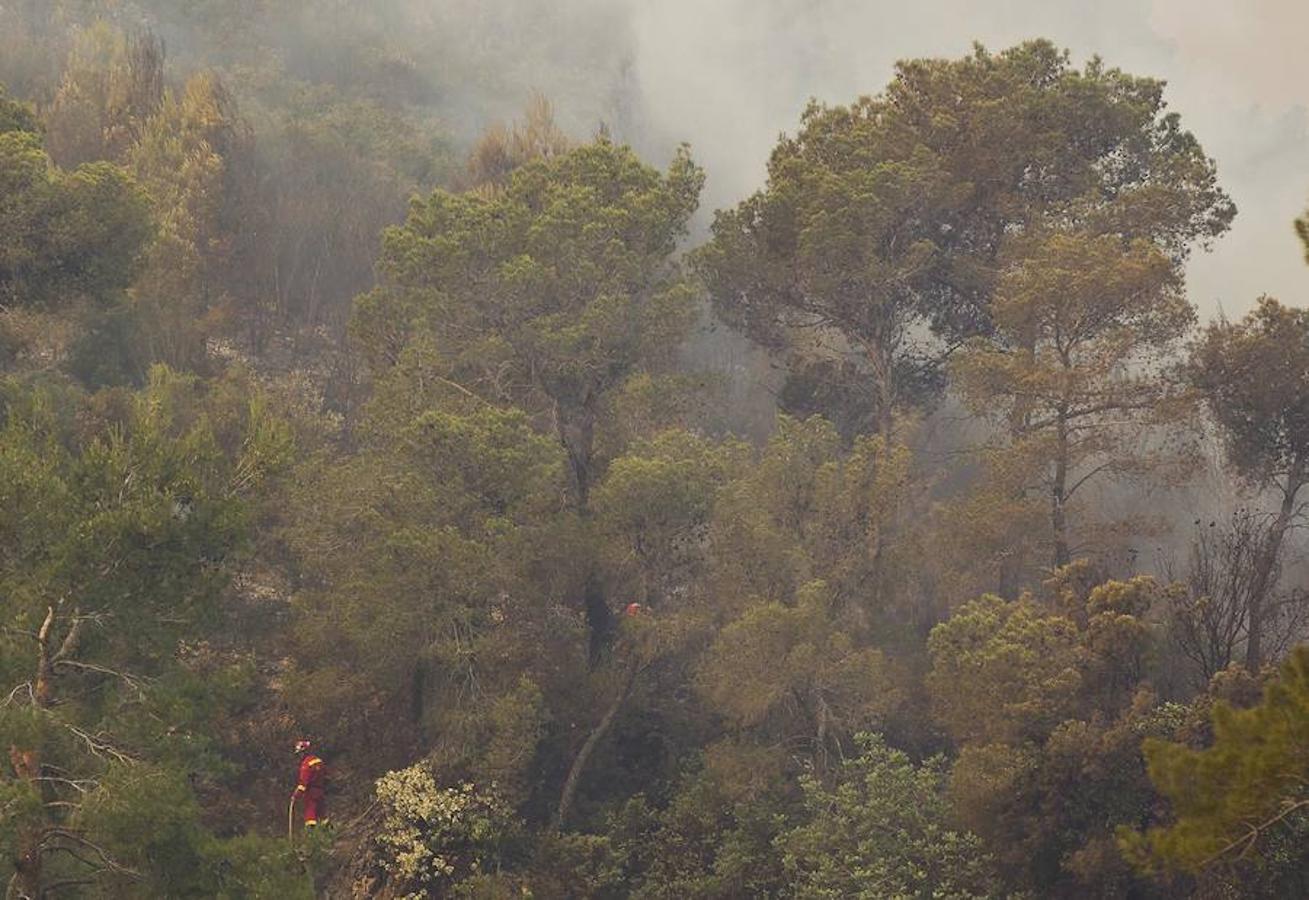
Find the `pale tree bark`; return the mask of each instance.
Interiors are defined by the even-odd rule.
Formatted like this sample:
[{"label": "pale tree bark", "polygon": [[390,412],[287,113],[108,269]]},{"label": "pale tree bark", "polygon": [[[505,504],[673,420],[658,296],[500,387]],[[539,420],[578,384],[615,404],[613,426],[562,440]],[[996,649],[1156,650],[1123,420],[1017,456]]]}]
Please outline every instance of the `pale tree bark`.
[{"label": "pale tree bark", "polygon": [[[30,700],[40,709],[49,709],[55,702],[54,678],[56,664],[73,652],[76,646],[80,622],[75,613],[72,625],[58,651],[51,652],[52,631],[56,621],[55,608],[51,605],[36,635],[36,658]],[[22,829],[17,837],[19,846],[11,892],[16,897],[40,897],[42,890],[45,828],[46,822],[40,826]],[[48,785],[42,779],[44,766],[39,747],[26,748],[10,745],[9,756],[16,777],[29,785],[44,805],[52,799]]]},{"label": "pale tree bark", "polygon": [[632,693],[641,667],[632,663],[622,679],[619,690],[612,700],[599,721],[593,728],[574,758],[564,783],[553,824],[556,830],[562,830],[568,820],[582,776],[597,747],[609,732],[617,715]]},{"label": "pale tree bark", "polygon": [[[46,812],[38,824],[19,830],[18,849],[14,862],[15,871],[7,889],[7,898],[36,898],[49,895],[51,886],[44,883],[44,860],[47,855],[63,850],[68,851],[71,844],[90,849],[98,854],[102,863],[100,871],[130,872],[116,864],[102,850],[67,828],[63,828]],[[56,649],[54,632],[61,619],[55,606],[50,606],[35,636],[36,658],[29,694],[31,704],[41,711],[51,710],[57,702],[56,680],[62,668],[71,667],[115,674],[106,669],[74,660],[86,618],[75,607],[67,618],[68,627]],[[47,811],[55,807],[58,798],[52,789],[55,780],[73,784],[68,778],[53,778],[44,762],[40,746],[24,748],[12,744],[8,749],[9,762],[17,779],[29,785]],[[96,740],[69,726],[69,730],[96,748]],[[20,695],[21,686],[10,693],[10,701]],[[82,878],[67,884],[83,883]]]},{"label": "pale tree bark", "polygon": [[1071,560],[1071,553],[1068,536],[1067,512],[1068,492],[1067,484],[1069,465],[1069,443],[1068,424],[1065,411],[1061,408],[1057,419],[1056,452],[1051,501],[1051,522],[1053,542],[1053,565],[1056,569],[1069,564]]}]

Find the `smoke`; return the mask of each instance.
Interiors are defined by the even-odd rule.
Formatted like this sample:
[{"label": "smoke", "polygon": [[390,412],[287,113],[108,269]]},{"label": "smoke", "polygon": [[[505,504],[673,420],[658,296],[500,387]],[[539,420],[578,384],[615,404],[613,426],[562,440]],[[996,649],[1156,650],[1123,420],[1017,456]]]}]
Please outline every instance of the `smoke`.
[{"label": "smoke", "polygon": [[809,97],[836,104],[880,90],[890,78],[895,60],[907,57],[966,54],[974,40],[996,50],[1039,35],[1069,49],[1078,63],[1098,54],[1111,66],[1168,80],[1167,100],[1218,163],[1221,181],[1241,210],[1231,233],[1208,254],[1197,254],[1189,270],[1191,293],[1205,317],[1221,308],[1229,315],[1240,314],[1265,292],[1297,305],[1309,304],[1309,271],[1290,222],[1309,205],[1309,59],[1298,44],[1309,30],[1309,5],[1300,0],[1119,0],[1090,4],[1075,0],[1001,0],[980,5],[969,0],[921,0],[911,4],[844,0],[633,0],[628,3],[632,41],[632,90],[636,92],[639,129],[629,137],[648,154],[664,155],[676,141],[687,140],[708,172],[706,207],[732,204],[762,184],[767,156],[779,132],[793,130]]},{"label": "smoke", "polygon": [[[1189,263],[1189,290],[1204,320],[1220,311],[1238,317],[1265,293],[1294,305],[1309,305],[1309,270],[1290,223],[1309,206],[1309,59],[1297,45],[1309,30],[1309,5],[1302,0],[987,0],[918,0],[908,3],[879,0],[501,0],[380,0],[373,7],[401,9],[413,59],[439,66],[434,80],[446,94],[442,112],[467,136],[494,120],[513,118],[534,89],[551,97],[562,125],[573,135],[588,135],[601,120],[653,162],[665,162],[679,143],[688,142],[708,176],[694,240],[702,240],[713,209],[735,204],[763,185],[769,153],[783,131],[794,131],[809,99],[840,104],[884,88],[899,58],[965,55],[976,40],[994,51],[1040,36],[1070,50],[1076,65],[1097,54],[1110,66],[1167,80],[1166,99],[1218,163],[1220,180],[1241,211],[1230,233]],[[697,343],[696,358],[721,355],[722,334]],[[753,373],[760,365],[741,347],[731,347]]]},{"label": "smoke", "polygon": [[1167,100],[1219,164],[1220,179],[1241,210],[1233,230],[1208,254],[1198,252],[1189,269],[1191,292],[1203,315],[1242,313],[1264,292],[1293,304],[1309,304],[1309,271],[1290,223],[1309,206],[1309,58],[1298,45],[1309,28],[1309,5],[1300,0],[1106,0],[1093,4],[1077,0],[920,0],[911,4],[858,0],[519,0],[491,4],[470,0],[394,0],[373,6],[393,9],[416,61],[430,61],[446,98],[442,110],[463,134],[473,134],[490,120],[511,118],[535,88],[553,98],[561,123],[573,134],[588,134],[602,121],[654,161],[666,159],[679,142],[689,142],[708,175],[700,229],[714,208],[732,205],[762,185],[769,153],[780,132],[793,131],[809,98],[840,104],[884,87],[898,58],[965,55],[975,40],[997,50],[1032,37],[1047,37],[1070,50],[1077,64],[1097,54],[1111,66],[1168,80]]},{"label": "smoke", "polygon": [[[1264,292],[1293,304],[1309,304],[1309,270],[1290,224],[1309,204],[1309,58],[1300,47],[1309,28],[1309,4],[1301,0],[1014,0],[920,0],[910,3],[873,0],[294,0],[178,5],[172,0],[114,0],[107,8],[136,9],[167,38],[171,51],[229,64],[242,49],[270,44],[289,74],[346,85],[394,68],[394,91],[431,110],[455,138],[468,143],[489,123],[514,118],[535,90],[552,99],[561,126],[583,138],[603,124],[655,162],[666,160],[678,142],[689,142],[708,175],[698,238],[714,208],[734,204],[762,185],[769,152],[782,131],[793,131],[809,98],[839,104],[883,88],[898,58],[965,55],[975,40],[997,50],[1032,37],[1047,37],[1070,50],[1078,63],[1099,54],[1109,65],[1168,80],[1167,99],[1219,164],[1220,179],[1241,210],[1234,228],[1209,254],[1197,254],[1190,267],[1191,294],[1203,313],[1241,314]],[[213,46],[215,10],[264,9],[255,19],[233,18],[225,46]],[[0,16],[36,19],[46,0],[0,0]],[[427,85],[424,94],[403,79],[406,66]],[[0,55],[0,72],[20,88],[8,62]],[[206,23],[205,39],[193,30]]]}]

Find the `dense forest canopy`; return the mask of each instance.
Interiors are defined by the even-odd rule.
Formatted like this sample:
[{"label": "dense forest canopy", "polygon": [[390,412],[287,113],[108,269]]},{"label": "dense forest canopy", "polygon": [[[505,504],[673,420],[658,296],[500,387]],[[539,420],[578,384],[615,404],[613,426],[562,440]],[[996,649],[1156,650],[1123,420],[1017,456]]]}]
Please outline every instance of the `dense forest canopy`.
[{"label": "dense forest canopy", "polygon": [[[696,226],[707,175],[689,141],[659,164],[539,93],[497,125],[508,86],[528,82],[532,63],[493,43],[453,52],[457,16],[507,16],[493,5],[348,4],[318,0],[22,0],[0,6],[0,865],[6,898],[83,897],[1287,897],[1309,893],[1309,605],[1302,538],[1309,473],[1309,316],[1298,297],[1234,298],[1249,314],[1205,320],[1188,296],[1186,262],[1223,239],[1237,213],[1216,165],[1153,76],[1074,57],[1047,40],[899,63],[889,81],[841,103],[812,102],[775,144],[763,183]],[[298,805],[296,764],[326,759],[326,814]],[[592,48],[612,23],[598,11],[577,46]],[[1309,210],[1293,227],[1309,251]]]}]

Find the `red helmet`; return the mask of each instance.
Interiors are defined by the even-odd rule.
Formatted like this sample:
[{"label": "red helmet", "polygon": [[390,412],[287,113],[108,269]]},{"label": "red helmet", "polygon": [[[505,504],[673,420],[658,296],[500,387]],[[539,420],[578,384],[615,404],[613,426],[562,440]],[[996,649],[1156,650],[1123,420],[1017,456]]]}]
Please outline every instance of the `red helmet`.
[{"label": "red helmet", "polygon": [[311,749],[311,740],[301,738],[296,741],[294,747],[294,753],[301,754],[307,752]]},{"label": "red helmet", "polygon": [[641,612],[642,608],[641,604],[634,602],[627,604],[625,610],[625,614],[630,617],[636,616]]}]

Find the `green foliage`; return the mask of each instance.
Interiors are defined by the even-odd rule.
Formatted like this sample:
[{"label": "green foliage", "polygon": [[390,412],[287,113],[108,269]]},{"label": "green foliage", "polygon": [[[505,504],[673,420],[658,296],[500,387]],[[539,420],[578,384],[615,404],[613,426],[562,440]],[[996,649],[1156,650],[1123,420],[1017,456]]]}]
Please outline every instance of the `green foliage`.
[{"label": "green foliage", "polygon": [[902,699],[898,674],[877,646],[892,644],[890,629],[878,629],[891,618],[889,585],[898,557],[882,547],[880,537],[894,520],[903,497],[907,456],[902,447],[888,451],[880,438],[862,438],[847,452],[831,424],[817,417],[803,422],[779,418],[779,429],[753,464],[747,466],[719,492],[708,534],[714,551],[707,577],[712,593],[717,631],[700,667],[697,685],[703,697],[735,727],[766,741],[781,739],[804,750],[820,763],[856,731],[878,726]]},{"label": "green foliage", "polygon": [[1141,237],[1125,247],[1120,234],[1056,233],[1015,250],[1011,265],[1001,274],[990,310],[995,330],[992,341],[975,338],[953,364],[963,399],[975,412],[1007,425],[1011,452],[1041,479],[1026,489],[1051,496],[1051,539],[1055,567],[1071,562],[1069,512],[1080,491],[1106,475],[1151,475],[1168,480],[1169,454],[1141,450],[1141,429],[1186,419],[1189,410],[1160,372],[1160,363],[1194,321],[1194,310],[1181,293],[1180,271],[1162,248]]},{"label": "green foliage", "polygon": [[851,623],[865,626],[883,616],[892,602],[884,587],[899,563],[893,550],[886,550],[880,537],[894,528],[908,494],[908,448],[865,436],[845,451],[833,424],[817,416],[801,422],[780,416],[777,430],[754,462],[725,492],[717,508],[712,535],[719,550],[715,579],[722,579],[728,609],[752,596],[768,599],[789,599],[807,582],[822,579],[836,592],[838,604],[850,606]]},{"label": "green foliage", "polygon": [[1273,488],[1280,496],[1280,503],[1250,559],[1250,584],[1239,612],[1246,635],[1245,667],[1254,672],[1264,665],[1264,642],[1277,614],[1273,604],[1285,538],[1302,513],[1297,497],[1309,480],[1309,411],[1305,398],[1306,380],[1309,376],[1309,315],[1264,296],[1256,308],[1237,324],[1220,320],[1211,324],[1194,348],[1187,368],[1194,384],[1204,398],[1223,435],[1230,464],[1239,475],[1258,488]]},{"label": "green foliage", "polygon": [[1173,738],[1190,725],[1189,711],[1174,704],[1158,704],[1154,697],[1142,691],[1131,707],[1115,718],[1069,719],[1054,727],[1041,746],[1017,746],[1000,743],[965,745],[950,772],[950,798],[960,820],[982,837],[1008,883],[1063,896],[1123,896],[1145,888],[1147,880],[1139,877],[1116,846],[1115,830],[1120,827],[1135,828],[1154,819],[1157,800],[1139,750],[1144,737]]},{"label": "green foliage", "polygon": [[30,892],[65,879],[84,879],[122,896],[212,896],[223,876],[215,866],[223,848],[200,824],[200,810],[186,776],[205,781],[226,773],[212,733],[239,691],[240,675],[214,672],[208,681],[191,672],[178,644],[215,625],[232,558],[246,549],[251,499],[283,465],[290,451],[287,434],[246,387],[205,383],[156,368],[143,392],[93,397],[11,381],[4,383],[4,427],[0,431],[0,481],[6,507],[5,564],[0,571],[0,616],[7,697],[0,738],[10,753],[14,783],[35,791],[42,803],[17,820],[17,884]]},{"label": "green foliage", "polygon": [[758,748],[730,742],[718,742],[697,753],[677,779],[670,796],[662,805],[642,794],[632,798],[612,813],[605,825],[613,855],[623,863],[629,895],[641,898],[779,896],[786,891],[781,857],[774,843],[795,805],[793,784],[788,784],[781,767],[782,755],[774,748]]},{"label": "green foliage", "polygon": [[194,75],[180,92],[165,91],[157,111],[142,125],[138,139],[128,153],[128,161],[150,198],[160,228],[143,273],[135,287],[133,308],[140,354],[147,360],[164,362],[176,368],[203,369],[205,361],[205,338],[217,328],[232,302],[226,292],[240,283],[229,271],[236,264],[233,231],[237,226],[232,207],[240,197],[238,181],[248,144],[229,93],[213,74]]},{"label": "green foliage", "polygon": [[1004,896],[990,860],[977,836],[953,826],[945,790],[945,765],[939,757],[916,767],[905,754],[891,748],[876,734],[859,734],[860,755],[841,764],[830,785],[810,776],[802,779],[805,811],[804,821],[779,837],[778,842],[796,898],[980,898]]},{"label": "green foliage", "polygon": [[[668,362],[692,320],[694,297],[670,258],[699,196],[702,175],[682,150],[665,175],[646,166],[627,148],[603,140],[522,165],[499,190],[460,194],[441,191],[413,202],[406,225],[387,230],[378,267],[382,285],[359,300],[351,329],[380,381],[375,421],[365,422],[378,452],[346,464],[392,481],[396,459],[408,474],[409,528],[394,528],[395,516],[376,519],[379,567],[364,540],[358,575],[328,581],[309,603],[334,615],[309,614],[301,658],[319,657],[321,647],[354,660],[348,677],[315,659],[306,669],[305,696],[358,698],[355,709],[385,708],[389,727],[409,740],[436,740],[442,766],[478,767],[487,738],[487,703],[477,701],[481,685],[516,691],[525,666],[533,682],[580,680],[596,693],[570,696],[552,714],[576,722],[598,704],[616,711],[600,719],[602,733],[632,689],[638,668],[679,641],[683,628],[644,628],[614,657],[629,674],[602,671],[592,680],[575,668],[584,659],[596,662],[616,632],[594,566],[598,554],[586,523],[565,514],[556,504],[560,456],[537,429],[551,424],[565,453],[573,509],[585,513],[600,471],[595,432],[607,422],[608,398],[641,371]],[[571,658],[582,635],[569,614],[564,628],[546,626],[553,605],[584,594],[587,654]],[[575,759],[560,809],[565,809],[599,737],[580,737],[569,751]],[[539,732],[529,726],[514,757],[526,766]],[[379,585],[390,600],[382,617],[359,596],[376,596]],[[613,535],[625,528],[611,508],[603,528]],[[450,412],[425,407],[422,397],[438,399]],[[647,581],[654,573],[649,564],[632,574]],[[327,519],[324,532],[345,523]],[[436,495],[440,507],[418,499]],[[539,641],[534,661],[525,651]]]},{"label": "green foliage", "polygon": [[358,301],[353,329],[376,371],[394,364],[409,341],[427,334],[457,381],[494,402],[510,401],[533,411],[550,412],[569,455],[577,504],[584,507],[594,476],[594,432],[603,398],[643,365],[668,359],[694,318],[692,296],[669,259],[696,204],[703,177],[683,149],[665,176],[646,166],[629,150],[602,139],[559,155],[536,160],[516,170],[503,190],[492,195],[439,192],[413,202],[406,224],[386,231],[379,268],[383,285]]},{"label": "green foliage", "polygon": [[[647,316],[660,322],[661,303],[639,297],[654,284],[695,205],[702,176],[684,153],[675,160],[666,178],[640,163],[630,150],[602,141],[519,169],[502,195],[492,198],[438,192],[413,204],[406,226],[387,231],[380,264],[386,286],[363,301],[357,327],[375,365],[393,363],[397,338],[378,332],[388,311],[397,315],[394,327],[409,328],[433,321],[460,324],[459,329],[442,328],[444,342],[468,334],[445,349],[455,366],[479,372],[500,360],[475,358],[498,341],[507,341],[517,355],[538,355],[545,370],[529,385],[556,394],[574,393],[598,379],[601,389],[623,374],[639,344]],[[497,316],[511,316],[497,327]]]},{"label": "green foliage", "polygon": [[[661,172],[606,137],[574,142],[538,95],[515,126],[489,128],[458,173],[452,135],[501,110],[538,51],[482,65],[504,48],[506,16],[539,26],[559,10],[310,0],[18,0],[0,3],[0,69],[23,103],[0,95],[0,829],[0,877],[17,896],[246,897],[368,894],[487,897],[1147,897],[1305,894],[1302,702],[1309,657],[1298,656],[1258,708],[1233,710],[1260,678],[1230,669],[1185,706],[1161,612],[1181,589],[1064,565],[1038,590],[1047,545],[1094,540],[1087,492],[1101,475],[1166,475],[1161,452],[1139,453],[1141,429],[1191,414],[1161,371],[1193,317],[1180,277],[1188,252],[1225,232],[1234,212],[1199,144],[1164,107],[1162,83],[1090,63],[1080,69],[1044,40],[958,59],[904,61],[883,93],[843,106],[812,105],[773,153],[764,190],[716,216],[711,243],[692,255],[718,314],[687,355],[684,342],[705,310],[679,258],[704,178],[683,148]],[[1197,343],[1188,372],[1227,435],[1232,463],[1253,482],[1283,488],[1282,536],[1299,516],[1305,320],[1267,300],[1245,321],[1215,324]],[[686,356],[714,355],[736,400],[767,367],[787,368],[775,429],[752,444],[706,430],[705,385]],[[285,745],[304,734],[328,757],[331,828],[282,841],[292,766]],[[573,59],[623,15],[585,4],[568,14]],[[1255,640],[1260,608],[1293,624],[1299,595],[1264,591],[1233,627]],[[1248,601],[1281,572],[1277,548],[1228,573]],[[724,318],[767,347],[744,369],[709,334]],[[975,417],[917,417],[950,387]],[[956,467],[974,425],[1003,433]]]},{"label": "green foliage", "polygon": [[7,199],[0,213],[0,298],[7,304],[23,306],[63,306],[83,298],[101,301],[114,300],[131,282],[139,268],[141,254],[152,232],[146,199],[126,172],[108,163],[91,163],[68,173],[55,168],[42,148],[40,135],[22,129],[0,132],[0,193]]},{"label": "green foliage", "polygon": [[143,895],[158,892],[187,896],[200,896],[208,880],[202,866],[204,833],[198,821],[199,808],[181,773],[161,771],[139,771],[136,766],[117,765],[101,775],[98,788],[83,801],[75,822],[108,848],[118,862],[141,873],[136,888]]},{"label": "green foliage", "polygon": [[1045,612],[1029,594],[1013,602],[990,596],[962,605],[953,617],[934,629],[928,643],[933,668],[926,678],[938,720],[961,746],[950,777],[950,797],[959,818],[982,838],[1009,883],[1074,897],[1095,891],[1110,897],[1142,889],[1143,883],[1119,852],[1113,836],[1117,826],[1137,827],[1154,816],[1154,795],[1139,751],[1143,737],[1175,737],[1192,725],[1187,709],[1158,701],[1147,685],[1157,670],[1155,611],[1164,590],[1148,576],[1093,585],[1084,566],[1075,565],[1057,572],[1046,588],[1049,602],[1065,613]]},{"label": "green foliage", "polygon": [[271,896],[284,897],[290,900],[307,900],[315,896],[314,886],[294,848],[279,838],[271,838],[253,834],[208,841],[204,848],[204,863],[210,883],[206,888],[214,896],[236,900],[254,900]]},{"label": "green foliage", "polygon": [[164,91],[164,48],[161,40],[148,31],[130,36],[101,18],[86,28],[77,31],[64,64],[62,80],[46,114],[51,154],[60,165],[68,167],[100,160],[121,162],[161,103]]},{"label": "green foliage", "polygon": [[898,698],[882,654],[874,649],[857,646],[834,614],[831,591],[824,582],[811,582],[800,589],[793,608],[775,602],[756,605],[722,629],[709,651],[701,682],[707,701],[740,726],[760,725],[775,715],[799,716],[811,720],[816,731],[815,752],[825,757],[829,727],[848,732],[872,723],[892,708]]},{"label": "green foliage", "polygon": [[1238,471],[1261,485],[1290,476],[1292,483],[1305,480],[1304,468],[1309,462],[1309,398],[1305,380],[1309,369],[1309,314],[1266,297],[1240,322],[1219,321],[1210,325],[1195,349],[1190,368],[1193,380],[1205,396],[1229,443],[1230,459]]},{"label": "green foliage", "polygon": [[[13,472],[12,520],[25,525],[23,542],[34,548],[5,572],[6,595],[33,603],[22,614],[35,620],[48,600],[66,595],[85,613],[111,613],[132,635],[137,652],[149,652],[151,635],[174,634],[207,610],[223,580],[222,560],[241,546],[247,535],[246,497],[284,464],[289,452],[288,437],[258,402],[238,397],[236,409],[222,409],[225,399],[217,388],[160,368],[152,370],[149,384],[139,395],[128,396],[116,422],[86,436],[70,434],[56,416],[59,401],[51,392],[13,389],[2,436],[3,455]],[[40,456],[43,462],[25,476],[19,469]]]},{"label": "green foliage", "polygon": [[681,429],[671,429],[634,443],[612,462],[594,496],[593,509],[606,552],[606,570],[623,595],[643,604],[651,604],[659,613],[673,613],[677,599],[703,576],[706,559],[705,535],[719,491],[741,470],[749,451],[745,445],[734,442],[715,443]]},{"label": "green foliage", "polygon": [[[325,733],[354,734],[373,743],[382,734],[394,752],[421,737],[438,743],[441,769],[472,766],[480,779],[491,771],[507,785],[516,785],[532,754],[543,709],[523,642],[542,627],[550,596],[525,578],[530,567],[546,559],[568,532],[552,534],[563,492],[561,455],[553,442],[535,432],[522,411],[475,402],[445,382],[428,378],[427,360],[414,348],[380,385],[363,421],[367,444],[353,457],[310,459],[302,467],[292,497],[290,543],[308,577],[297,601],[295,705],[301,720]],[[555,632],[546,645],[571,641],[571,633]],[[400,763],[378,754],[374,766]]]},{"label": "green foliage", "polygon": [[494,785],[479,788],[468,782],[442,789],[427,768],[421,764],[386,774],[377,781],[376,794],[386,814],[376,839],[384,852],[384,865],[405,898],[419,898],[450,890],[466,878],[496,870],[519,826],[510,809],[496,794]]},{"label": "green foliage", "polygon": [[[222,840],[203,829],[199,804],[188,783],[187,766],[159,766],[139,761],[110,765],[91,780],[83,770],[77,783],[86,794],[80,797],[73,812],[59,821],[59,831],[47,832],[51,844],[67,846],[71,852],[53,854],[46,865],[45,884],[66,880],[88,885],[118,898],[193,897],[259,898],[273,891],[284,897],[312,898],[312,886],[286,843],[253,835]],[[25,794],[26,808],[20,807],[11,798],[24,796],[21,782],[0,781],[0,795],[6,799],[6,840],[17,842],[27,828],[42,827],[48,814],[42,812],[40,791]],[[5,862],[16,858],[16,846],[9,844]],[[75,835],[77,840],[60,840],[53,835]]]},{"label": "green foliage", "polygon": [[[990,302],[1010,243],[1072,221],[1097,232],[1150,241],[1171,259],[1184,259],[1192,242],[1206,242],[1226,230],[1235,212],[1198,143],[1164,107],[1161,82],[1105,68],[1095,59],[1079,72],[1050,42],[1031,41],[995,55],[980,48],[964,59],[902,61],[885,93],[843,106],[810,105],[795,137],[784,137],[770,157],[768,186],[739,206],[716,215],[713,241],[698,260],[719,310],[771,346],[791,348],[801,358],[846,358],[862,371],[881,434],[888,434],[893,411],[924,403],[941,384],[930,379],[935,355],[912,338],[915,325],[927,324],[951,340],[992,331]],[[814,329],[840,335],[837,353],[806,336]]]},{"label": "green foliage", "polygon": [[0,84],[0,134],[15,132],[40,133],[41,126],[34,110],[27,104],[11,99],[2,84]]},{"label": "green foliage", "polygon": [[1116,715],[1133,703],[1133,695],[1155,670],[1158,633],[1152,619],[1165,591],[1154,579],[1143,575],[1126,581],[1108,581],[1089,588],[1075,586],[1085,567],[1074,565],[1058,571],[1046,587],[1063,613],[1045,612],[1030,594],[1010,602],[989,594],[961,606],[949,619],[934,628],[927,644],[933,667],[926,679],[938,718],[957,741],[975,743],[1041,741],[1059,723],[1085,714]]},{"label": "green foliage", "polygon": [[620,891],[624,876],[622,855],[616,851],[609,836],[570,832],[548,832],[538,836],[535,842],[536,855],[531,864],[528,889],[533,897],[550,898],[593,898],[613,896]]},{"label": "green foliage", "polygon": [[1268,833],[1287,817],[1299,818],[1306,801],[1302,790],[1306,769],[1305,747],[1309,745],[1309,649],[1299,647],[1281,667],[1280,676],[1267,686],[1261,703],[1245,710],[1220,702],[1213,707],[1213,745],[1201,748],[1155,740],[1147,741],[1144,747],[1151,780],[1172,805],[1173,822],[1138,833],[1124,831],[1120,836],[1125,848],[1141,866],[1196,871],[1215,862],[1258,856]]},{"label": "green foliage", "polygon": [[927,646],[934,665],[928,679],[937,717],[957,740],[1019,742],[1045,735],[1059,722],[1073,713],[1082,684],[1081,652],[1075,623],[1061,616],[1043,615],[1030,600],[1008,601],[989,595],[962,605],[952,618],[934,628]]}]

